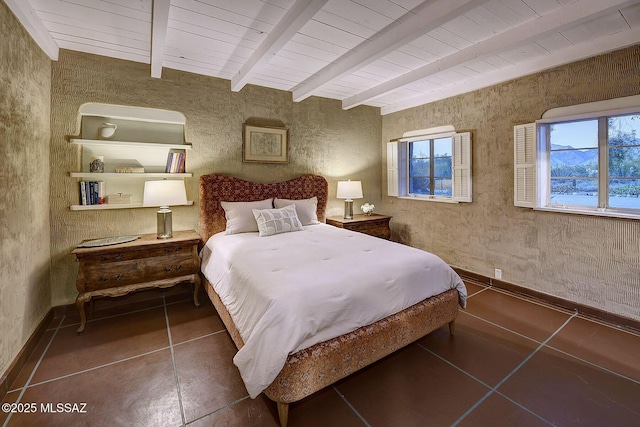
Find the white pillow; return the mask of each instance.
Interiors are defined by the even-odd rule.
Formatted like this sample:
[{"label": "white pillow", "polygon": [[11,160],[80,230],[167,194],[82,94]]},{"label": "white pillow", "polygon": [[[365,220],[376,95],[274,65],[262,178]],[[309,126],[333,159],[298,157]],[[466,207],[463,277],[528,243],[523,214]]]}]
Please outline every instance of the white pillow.
[{"label": "white pillow", "polygon": [[282,208],[289,205],[295,205],[298,217],[303,226],[307,225],[320,224],[317,217],[317,205],[318,201],[316,196],[308,199],[291,200],[293,199],[282,199],[276,198],[274,201],[275,208]]},{"label": "white pillow", "polygon": [[246,202],[227,202],[221,201],[220,203],[225,212],[226,222],[226,227],[225,234],[235,234],[249,232],[258,232],[258,227],[252,212],[253,209],[269,209],[273,207],[271,198],[260,201]]},{"label": "white pillow", "polygon": [[253,209],[253,214],[258,227],[260,237],[269,236],[277,234],[304,230],[298,218],[295,205],[290,205],[283,208],[277,209],[265,209],[263,210]]}]

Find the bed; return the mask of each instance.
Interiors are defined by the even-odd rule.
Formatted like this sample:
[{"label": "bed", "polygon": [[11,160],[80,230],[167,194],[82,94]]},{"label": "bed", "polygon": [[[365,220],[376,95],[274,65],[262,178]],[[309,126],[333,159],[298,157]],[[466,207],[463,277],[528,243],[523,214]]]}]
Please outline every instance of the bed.
[{"label": "bed", "polygon": [[[252,398],[263,391],[267,397],[276,402],[281,426],[287,426],[289,404],[298,401],[415,341],[436,329],[448,324],[452,335],[459,307],[465,305],[466,290],[457,274],[434,255],[381,239],[324,225],[328,192],[327,181],[321,176],[309,175],[274,184],[256,183],[225,175],[211,174],[200,177],[200,207],[199,230],[204,245],[202,251],[205,289],[239,351],[234,358]],[[386,279],[384,290],[373,292],[363,290],[369,279],[353,280],[357,277],[368,277],[363,270],[350,272],[343,259],[352,257],[349,253],[327,256],[328,248],[343,247],[331,239],[345,239],[356,243],[350,249],[355,256],[370,256],[364,252],[402,253],[405,258],[415,256],[433,258],[440,262],[436,267],[425,267],[435,290],[427,291],[421,286],[413,286],[417,293],[408,297],[384,296],[382,292],[396,292],[395,276]],[[227,222],[223,205],[228,209],[233,202],[257,202],[276,198],[300,201],[317,198],[317,225],[304,225],[302,232],[278,234],[264,238],[255,233],[226,234]],[[339,325],[309,316],[311,320],[291,310],[308,300],[317,303],[325,295],[332,302],[324,306],[337,310],[343,303],[352,318]],[[322,286],[287,276],[290,265],[302,260],[300,247],[309,247],[319,259],[317,269],[309,277],[322,277]],[[329,292],[334,288],[345,287],[348,282],[350,288],[361,289],[362,309],[351,309],[360,306]],[[250,300],[246,287],[262,288],[269,295]],[[384,310],[391,312],[372,313],[371,306],[381,303],[375,298],[385,298]],[[304,291],[314,295],[295,298],[298,286],[307,286]],[[408,273],[404,281],[421,282],[416,277],[425,273]],[[277,317],[264,327],[260,324],[272,311]],[[267,273],[253,272],[261,263],[271,271]],[[286,249],[288,264],[272,254],[283,254]],[[271,355],[273,349],[286,348],[285,354]],[[259,321],[240,317],[243,310]],[[286,319],[292,319],[286,333],[282,332]],[[381,266],[383,273],[402,270]],[[306,330],[299,332],[307,323],[312,325],[313,333]],[[278,282],[268,283],[267,277],[278,276]],[[319,266],[324,262],[334,267],[329,269]],[[426,297],[421,296],[424,291],[434,293]],[[285,297],[297,302],[284,301]]]}]

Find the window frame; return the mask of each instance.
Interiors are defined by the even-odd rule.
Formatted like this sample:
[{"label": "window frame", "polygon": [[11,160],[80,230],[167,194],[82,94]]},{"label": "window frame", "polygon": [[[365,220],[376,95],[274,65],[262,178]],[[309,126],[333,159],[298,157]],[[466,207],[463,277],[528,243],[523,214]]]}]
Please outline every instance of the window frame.
[{"label": "window frame", "polygon": [[[387,177],[388,195],[404,199],[449,203],[472,202],[471,132],[456,133],[453,126],[442,126],[434,128],[418,130],[404,133],[403,137],[387,142]],[[422,195],[415,193],[409,193],[409,172],[410,168],[409,143],[427,140],[433,140],[451,137],[452,196],[443,196],[431,194],[427,195]]]},{"label": "window frame", "polygon": [[[514,206],[532,208],[536,210],[633,219],[640,219],[640,208],[622,208],[609,206],[610,199],[609,184],[609,119],[626,115],[640,115],[640,95],[553,109],[546,112],[537,122],[514,126]],[[550,198],[551,170],[551,146],[550,129],[553,124],[576,122],[586,120],[598,120],[598,202],[596,207],[577,205],[553,205]],[[532,189],[529,181],[532,177],[535,185]]]},{"label": "window frame", "polygon": [[[449,135],[441,135],[428,135],[423,138],[407,141],[406,146],[407,167],[406,178],[407,197],[415,198],[442,199],[448,200],[453,198],[453,134]],[[416,176],[411,174],[411,161],[415,159],[411,155],[412,144],[429,141],[429,155],[423,159],[429,160],[429,173],[428,177],[430,194],[415,193],[411,192],[411,179]],[[451,159],[451,173],[448,177],[438,176],[435,175],[436,164],[435,147],[435,141],[441,139],[449,138],[449,145],[450,153],[448,157]],[[451,188],[451,196],[434,195],[436,178],[448,178],[452,181]]]}]

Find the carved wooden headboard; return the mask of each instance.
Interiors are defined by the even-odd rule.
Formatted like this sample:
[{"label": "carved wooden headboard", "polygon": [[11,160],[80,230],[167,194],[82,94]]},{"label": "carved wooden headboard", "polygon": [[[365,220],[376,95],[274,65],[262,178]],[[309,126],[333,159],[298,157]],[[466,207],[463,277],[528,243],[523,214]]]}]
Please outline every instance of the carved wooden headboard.
[{"label": "carved wooden headboard", "polygon": [[318,220],[323,223],[326,218],[326,211],[328,191],[328,184],[324,177],[316,175],[308,175],[277,183],[257,183],[226,175],[210,174],[201,176],[199,191],[200,212],[199,221],[199,233],[202,239],[206,243],[210,236],[226,229],[225,213],[219,201],[239,202],[263,200],[268,198],[299,199],[306,199],[316,196],[318,200],[317,211]]}]

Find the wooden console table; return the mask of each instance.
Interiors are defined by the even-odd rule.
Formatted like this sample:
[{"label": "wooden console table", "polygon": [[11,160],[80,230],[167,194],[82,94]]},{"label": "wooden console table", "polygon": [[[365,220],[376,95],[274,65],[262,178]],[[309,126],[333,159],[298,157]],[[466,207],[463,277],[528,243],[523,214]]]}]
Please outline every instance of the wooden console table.
[{"label": "wooden console table", "polygon": [[191,282],[194,286],[194,305],[199,307],[198,294],[200,284],[198,246],[201,237],[194,230],[174,232],[171,239],[158,239],[156,233],[141,235],[140,238],[131,242],[108,246],[85,248],[77,248],[72,252],[80,263],[76,286],[79,293],[75,303],[80,315],[80,326],[76,331],[80,333],[85,329],[86,319],[84,304],[94,297],[108,296],[112,297],[124,295],[134,291],[155,288],[167,288],[182,282]]}]

